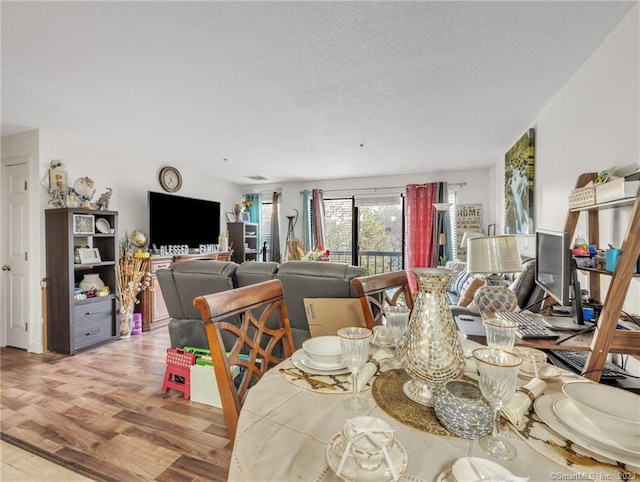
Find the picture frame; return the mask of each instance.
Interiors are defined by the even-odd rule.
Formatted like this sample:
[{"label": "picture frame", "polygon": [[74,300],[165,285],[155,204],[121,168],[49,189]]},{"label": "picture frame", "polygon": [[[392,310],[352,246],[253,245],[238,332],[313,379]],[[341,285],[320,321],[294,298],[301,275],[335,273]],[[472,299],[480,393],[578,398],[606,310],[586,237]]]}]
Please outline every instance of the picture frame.
[{"label": "picture frame", "polygon": [[80,259],[80,263],[83,264],[100,263],[102,260],[98,248],[78,248],[78,254]]},{"label": "picture frame", "polygon": [[241,221],[244,223],[249,223],[250,221],[250,213],[248,212],[241,212]]},{"label": "picture frame", "polygon": [[535,130],[531,127],[518,140],[505,155],[505,189],[504,234],[535,234],[534,203],[535,155]]},{"label": "picture frame", "polygon": [[236,222],[236,216],[234,212],[226,212],[227,223],[228,222]]},{"label": "picture frame", "polygon": [[91,235],[95,234],[95,215],[73,214],[73,235]]}]

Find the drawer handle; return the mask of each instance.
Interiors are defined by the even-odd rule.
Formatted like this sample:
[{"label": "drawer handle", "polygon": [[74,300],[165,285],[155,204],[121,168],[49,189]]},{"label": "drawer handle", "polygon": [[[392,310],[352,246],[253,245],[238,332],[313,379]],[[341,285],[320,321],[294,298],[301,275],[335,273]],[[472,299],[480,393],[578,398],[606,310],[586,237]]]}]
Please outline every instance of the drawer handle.
[{"label": "drawer handle", "polygon": [[104,330],[100,329],[97,329],[99,330],[94,330],[96,331],[86,333],[85,336],[89,336],[97,334],[101,332],[102,331]]}]

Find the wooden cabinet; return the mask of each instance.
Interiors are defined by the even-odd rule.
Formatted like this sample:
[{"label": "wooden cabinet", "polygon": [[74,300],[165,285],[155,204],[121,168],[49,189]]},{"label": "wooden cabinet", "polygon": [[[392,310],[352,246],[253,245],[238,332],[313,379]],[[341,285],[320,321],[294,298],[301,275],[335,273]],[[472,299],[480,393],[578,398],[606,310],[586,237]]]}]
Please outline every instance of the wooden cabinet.
[{"label": "wooden cabinet", "polygon": [[231,256],[231,252],[223,252],[215,254],[162,256],[146,258],[144,267],[145,271],[150,273],[150,289],[142,291],[139,295],[140,304],[136,305],[136,311],[142,313],[143,332],[151,331],[165,327],[169,323],[170,318],[157,278],[156,272],[160,269],[168,268],[173,262],[195,259],[208,259],[224,261],[230,261]]},{"label": "wooden cabinet", "polygon": [[[115,294],[115,268],[118,258],[117,225],[117,211],[97,211],[86,209],[65,208],[45,210],[47,299],[47,346],[49,350],[72,355],[78,352],[118,339],[119,335],[117,316],[118,303]],[[87,274],[97,274],[110,291],[107,295],[75,300],[74,291]],[[75,259],[76,247],[88,248],[89,257],[84,257],[82,263]]]},{"label": "wooden cabinet", "polygon": [[253,223],[231,222],[227,224],[231,246],[233,250],[232,260],[239,264],[245,261],[258,261],[258,223]]},{"label": "wooden cabinet", "polygon": [[[603,210],[618,209],[622,206],[633,206],[625,237],[621,246],[622,251],[614,273],[594,270],[589,270],[591,296],[600,300],[600,276],[611,276],[611,281],[603,302],[603,307],[590,348],[590,352],[584,369],[585,377],[598,381],[609,351],[640,355],[640,331],[621,330],[617,328],[620,315],[640,253],[640,196],[633,198],[573,209],[569,212],[564,229],[573,237],[579,216],[583,212],[587,214],[589,244],[600,246],[599,231],[599,212]],[[587,173],[580,176],[576,184],[576,188],[585,186],[588,182],[596,179],[598,173]]]}]

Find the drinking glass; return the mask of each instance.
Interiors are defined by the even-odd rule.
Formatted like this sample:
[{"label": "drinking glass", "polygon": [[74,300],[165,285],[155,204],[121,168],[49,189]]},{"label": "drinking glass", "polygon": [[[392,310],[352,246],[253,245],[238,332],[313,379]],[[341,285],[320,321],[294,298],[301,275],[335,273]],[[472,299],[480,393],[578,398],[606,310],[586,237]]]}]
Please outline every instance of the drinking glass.
[{"label": "drinking glass", "polygon": [[408,328],[410,313],[410,309],[405,306],[397,305],[399,306],[386,306],[384,309],[384,313],[386,321],[386,325],[394,338],[396,348],[400,348],[401,343]]},{"label": "drinking glass", "polygon": [[367,410],[370,406],[369,400],[365,397],[359,394],[358,377],[358,372],[364,365],[368,359],[369,343],[372,334],[371,330],[361,327],[347,327],[338,330],[337,334],[340,338],[342,357],[343,362],[351,371],[353,379],[353,394],[344,400],[344,405],[347,410],[358,412]]},{"label": "drinking glass", "polygon": [[516,456],[516,449],[500,435],[500,413],[503,406],[509,402],[514,395],[516,390],[518,370],[523,359],[509,352],[492,348],[480,348],[473,351],[473,356],[476,362],[476,366],[480,375],[479,386],[483,395],[492,407],[493,413],[493,429],[491,433],[480,438],[479,445],[487,453],[499,459],[510,459]]},{"label": "drinking glass", "polygon": [[483,321],[486,337],[487,347],[508,351],[511,351],[514,346],[517,329],[519,328],[519,323],[515,321],[498,318],[488,318]]}]

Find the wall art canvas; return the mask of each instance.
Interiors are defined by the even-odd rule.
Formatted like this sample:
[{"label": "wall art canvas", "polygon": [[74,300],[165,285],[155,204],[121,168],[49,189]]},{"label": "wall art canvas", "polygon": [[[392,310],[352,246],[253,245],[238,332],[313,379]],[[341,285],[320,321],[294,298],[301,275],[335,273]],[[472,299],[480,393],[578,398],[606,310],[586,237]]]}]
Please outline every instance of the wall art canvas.
[{"label": "wall art canvas", "polygon": [[466,246],[461,245],[464,234],[467,231],[484,233],[483,224],[483,216],[482,218],[483,205],[480,203],[476,204],[456,204],[456,219],[457,243],[458,245],[456,249],[457,253],[457,258],[462,260],[466,259],[467,250]]},{"label": "wall art canvas", "polygon": [[505,156],[505,205],[504,234],[534,234],[535,230],[534,221],[534,175],[535,153],[535,129],[529,129],[509,150]]}]

